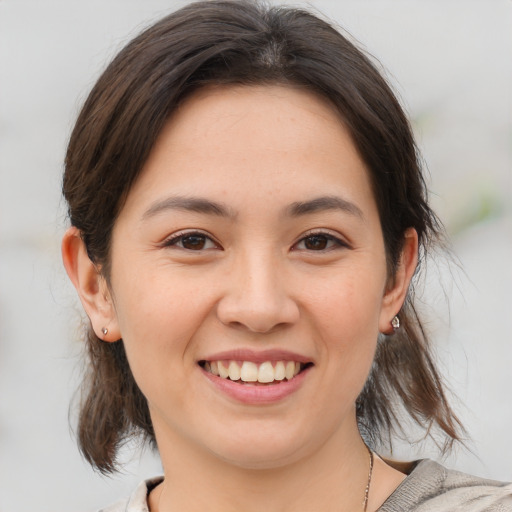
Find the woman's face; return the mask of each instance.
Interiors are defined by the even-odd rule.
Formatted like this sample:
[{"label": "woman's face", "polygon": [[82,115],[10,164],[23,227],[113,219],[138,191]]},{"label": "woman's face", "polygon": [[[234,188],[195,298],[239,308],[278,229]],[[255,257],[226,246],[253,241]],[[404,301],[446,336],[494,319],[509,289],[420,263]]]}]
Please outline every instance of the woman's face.
[{"label": "woman's face", "polygon": [[108,329],[123,338],[132,372],[148,403],[159,445],[169,443],[246,467],[278,466],[315,452],[322,445],[357,433],[354,403],[367,377],[372,361],[379,331],[388,330],[390,320],[400,307],[398,291],[389,283],[382,232],[368,174],[342,122],[326,102],[303,90],[277,86],[241,87],[204,88],[186,101],[165,126],[115,225],[112,237],[110,290],[114,313]]}]

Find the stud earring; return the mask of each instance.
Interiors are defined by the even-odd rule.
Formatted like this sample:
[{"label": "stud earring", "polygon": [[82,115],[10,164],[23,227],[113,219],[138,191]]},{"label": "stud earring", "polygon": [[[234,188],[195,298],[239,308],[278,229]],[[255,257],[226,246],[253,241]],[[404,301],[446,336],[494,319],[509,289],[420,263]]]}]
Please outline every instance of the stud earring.
[{"label": "stud earring", "polygon": [[108,328],[104,327],[101,330],[101,331],[105,337],[108,333]]},{"label": "stud earring", "polygon": [[400,327],[400,320],[398,316],[399,315],[395,315],[391,321],[391,325],[393,329],[393,331],[397,331]]}]

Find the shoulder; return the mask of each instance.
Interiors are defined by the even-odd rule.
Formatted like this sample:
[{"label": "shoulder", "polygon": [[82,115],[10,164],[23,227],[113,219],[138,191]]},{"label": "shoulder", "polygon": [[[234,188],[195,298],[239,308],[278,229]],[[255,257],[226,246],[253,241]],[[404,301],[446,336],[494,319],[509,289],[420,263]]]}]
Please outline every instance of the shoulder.
[{"label": "shoulder", "polygon": [[423,460],[416,463],[413,470],[382,506],[378,512],[399,512],[404,511],[429,512],[512,512],[512,484],[483,479],[456,471],[450,470],[431,460]]},{"label": "shoulder", "polygon": [[156,477],[141,482],[130,496],[108,507],[100,509],[98,512],[149,512],[147,501],[147,497],[150,491],[163,480],[163,477]]}]

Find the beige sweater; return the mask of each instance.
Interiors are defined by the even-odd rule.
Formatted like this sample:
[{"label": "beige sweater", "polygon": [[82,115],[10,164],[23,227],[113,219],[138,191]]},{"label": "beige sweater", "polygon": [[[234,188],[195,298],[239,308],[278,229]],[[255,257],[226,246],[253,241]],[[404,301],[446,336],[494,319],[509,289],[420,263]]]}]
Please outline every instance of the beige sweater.
[{"label": "beige sweater", "polygon": [[[508,484],[479,478],[455,471],[449,470],[434,461],[426,459],[416,463],[408,476],[379,509],[378,512],[512,512],[512,484]],[[147,497],[149,491],[163,480],[161,476],[141,483],[130,497],[110,507],[101,510],[100,512],[148,512]]]}]

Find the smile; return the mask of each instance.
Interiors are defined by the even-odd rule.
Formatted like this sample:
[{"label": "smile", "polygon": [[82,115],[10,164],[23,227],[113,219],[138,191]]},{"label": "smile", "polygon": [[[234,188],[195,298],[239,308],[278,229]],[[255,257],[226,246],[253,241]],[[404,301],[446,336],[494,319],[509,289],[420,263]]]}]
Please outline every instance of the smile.
[{"label": "smile", "polygon": [[259,364],[251,361],[223,360],[217,361],[200,361],[200,365],[206,372],[222,378],[241,383],[266,384],[278,383],[282,381],[290,381],[302,371],[312,364],[295,361],[266,361]]}]

